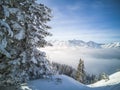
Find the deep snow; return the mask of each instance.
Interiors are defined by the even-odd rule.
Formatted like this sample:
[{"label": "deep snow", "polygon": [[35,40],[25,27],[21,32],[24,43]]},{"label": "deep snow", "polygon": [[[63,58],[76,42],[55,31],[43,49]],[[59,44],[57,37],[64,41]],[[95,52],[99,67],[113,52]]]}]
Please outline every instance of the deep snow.
[{"label": "deep snow", "polygon": [[67,76],[63,75],[57,75],[52,77],[52,80],[44,79],[40,80],[42,79],[31,81],[29,82],[27,86],[22,86],[22,89],[25,90],[120,90],[120,71],[118,72],[117,72],[113,74],[109,77],[110,79],[108,81],[102,80],[90,85],[86,85],[82,84],[75,80]]}]

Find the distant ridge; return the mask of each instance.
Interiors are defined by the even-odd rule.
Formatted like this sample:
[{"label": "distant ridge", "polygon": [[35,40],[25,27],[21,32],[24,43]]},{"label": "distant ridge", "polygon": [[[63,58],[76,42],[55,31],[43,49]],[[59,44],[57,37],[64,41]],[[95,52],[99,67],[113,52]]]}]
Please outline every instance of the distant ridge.
[{"label": "distant ridge", "polygon": [[79,47],[92,48],[120,48],[120,42],[107,43],[101,44],[102,43],[97,43],[93,41],[86,42],[81,40],[69,40],[65,41],[61,40],[62,41],[58,40],[51,40],[47,42],[52,43],[48,45],[51,45],[59,47]]}]

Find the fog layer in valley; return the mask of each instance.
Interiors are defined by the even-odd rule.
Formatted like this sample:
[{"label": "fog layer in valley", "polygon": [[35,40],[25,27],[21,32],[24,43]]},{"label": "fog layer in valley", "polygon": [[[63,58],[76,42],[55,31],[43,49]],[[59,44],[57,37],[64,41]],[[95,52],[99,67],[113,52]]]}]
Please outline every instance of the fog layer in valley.
[{"label": "fog layer in valley", "polygon": [[42,50],[46,52],[47,56],[50,61],[59,62],[57,63],[65,64],[69,65],[75,68],[77,68],[78,63],[80,58],[84,60],[85,66],[86,71],[93,74],[98,74],[102,72],[106,72],[106,73],[110,74],[114,72],[119,69],[120,69],[120,49],[98,49],[88,48],[72,47],[47,47],[43,49]]}]

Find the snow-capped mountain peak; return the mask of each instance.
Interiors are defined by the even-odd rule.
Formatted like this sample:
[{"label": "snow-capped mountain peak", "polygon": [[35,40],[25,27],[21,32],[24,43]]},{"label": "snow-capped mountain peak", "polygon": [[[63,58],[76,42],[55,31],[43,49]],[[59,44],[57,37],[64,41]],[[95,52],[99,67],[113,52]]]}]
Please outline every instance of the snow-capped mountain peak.
[{"label": "snow-capped mountain peak", "polygon": [[106,48],[120,48],[120,42],[112,42],[114,43],[110,43],[102,45],[101,47]]},{"label": "snow-capped mountain peak", "polygon": [[50,43],[54,46],[61,47],[79,47],[92,48],[120,48],[120,42],[106,43],[103,44],[94,42],[95,41],[90,41],[86,42],[81,40],[77,40],[73,39],[75,40],[60,41],[61,40],[52,40],[48,42]]},{"label": "snow-capped mountain peak", "polygon": [[73,40],[63,41],[56,40],[52,41],[48,41],[54,46],[57,46],[62,47],[66,46],[67,47],[72,47],[70,46],[74,47],[78,46],[79,47],[85,47],[90,48],[88,47],[94,48],[98,48],[99,47],[100,49],[100,44],[96,43],[92,41],[87,42],[80,40]]}]

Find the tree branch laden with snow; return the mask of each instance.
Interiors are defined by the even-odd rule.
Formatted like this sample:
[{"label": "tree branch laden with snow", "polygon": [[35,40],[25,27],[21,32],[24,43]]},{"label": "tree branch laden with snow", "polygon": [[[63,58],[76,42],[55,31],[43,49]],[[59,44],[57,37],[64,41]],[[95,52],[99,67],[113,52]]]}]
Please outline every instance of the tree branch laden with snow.
[{"label": "tree branch laden with snow", "polygon": [[12,85],[22,83],[27,81],[27,80],[39,78],[44,78],[48,76],[51,71],[50,65],[48,60],[46,59],[46,55],[42,52],[37,49],[39,47],[44,47],[47,42],[44,38],[47,36],[52,35],[47,31],[50,27],[45,24],[49,21],[50,21],[51,15],[51,10],[47,7],[42,4],[38,4],[34,1],[36,0],[0,0],[0,68],[0,85]]}]

